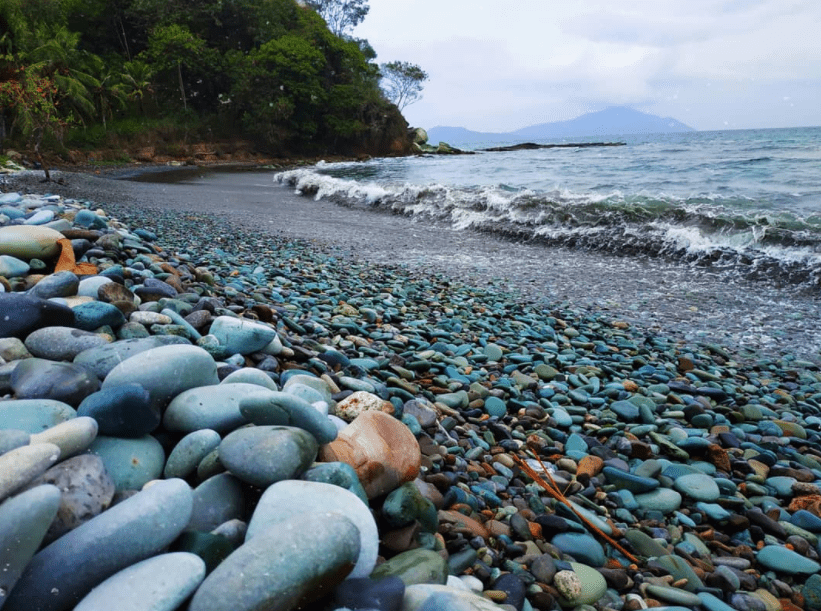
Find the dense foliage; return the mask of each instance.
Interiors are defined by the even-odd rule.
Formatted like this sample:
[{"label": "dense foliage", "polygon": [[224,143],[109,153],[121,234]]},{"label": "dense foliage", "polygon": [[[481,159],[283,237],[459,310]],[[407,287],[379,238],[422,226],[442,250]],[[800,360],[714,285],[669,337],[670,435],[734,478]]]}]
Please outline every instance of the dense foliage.
[{"label": "dense foliage", "polygon": [[[345,23],[336,15],[332,33],[316,6],[298,4],[295,0],[0,0],[0,152],[8,138],[30,145],[47,137],[52,147],[96,145],[114,133],[127,136],[156,135],[165,129],[194,138],[244,138],[275,153],[389,153],[390,140],[402,139],[406,126],[397,108],[386,100],[379,86],[379,71],[369,44],[344,35]],[[364,0],[339,0],[341,5],[351,4],[357,11],[347,16],[355,24],[368,12]]]}]

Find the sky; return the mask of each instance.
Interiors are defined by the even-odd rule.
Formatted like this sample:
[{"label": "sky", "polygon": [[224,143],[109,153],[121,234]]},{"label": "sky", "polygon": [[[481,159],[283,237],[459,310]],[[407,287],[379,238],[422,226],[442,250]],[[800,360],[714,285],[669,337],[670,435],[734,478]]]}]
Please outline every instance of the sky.
[{"label": "sky", "polygon": [[353,31],[354,37],[367,39],[376,51],[378,63],[401,60],[417,64],[429,74],[421,99],[402,111],[412,127],[461,126],[475,131],[504,132],[539,123],[569,119],[614,105],[627,105],[643,112],[675,118],[699,130],[821,126],[821,0],[629,0],[369,0],[370,13]]}]

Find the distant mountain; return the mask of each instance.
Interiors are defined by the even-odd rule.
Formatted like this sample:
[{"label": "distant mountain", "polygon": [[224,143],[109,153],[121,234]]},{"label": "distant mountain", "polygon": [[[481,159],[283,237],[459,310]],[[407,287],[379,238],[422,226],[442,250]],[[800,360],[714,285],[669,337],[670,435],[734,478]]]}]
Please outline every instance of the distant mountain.
[{"label": "distant mountain", "polygon": [[668,133],[692,132],[696,130],[677,120],[669,117],[664,118],[625,107],[610,107],[604,110],[586,114],[571,120],[551,122],[528,126],[512,132],[500,133],[476,132],[460,127],[435,127],[428,130],[429,142],[434,143],[442,141],[452,144],[479,143],[521,142],[528,139],[533,140],[603,137],[633,134]]}]

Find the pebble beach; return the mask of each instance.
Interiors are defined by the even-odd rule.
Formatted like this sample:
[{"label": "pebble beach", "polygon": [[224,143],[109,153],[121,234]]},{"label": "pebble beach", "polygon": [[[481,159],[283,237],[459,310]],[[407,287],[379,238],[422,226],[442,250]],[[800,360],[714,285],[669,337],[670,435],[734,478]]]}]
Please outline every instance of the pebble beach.
[{"label": "pebble beach", "polygon": [[[43,184],[21,173],[0,186],[0,609],[7,610],[291,610],[608,610],[785,611],[821,608],[821,370],[813,360],[737,353],[736,348],[653,332],[617,312],[524,300],[493,279],[479,282],[414,267],[358,259],[354,247],[253,229],[253,222],[196,205],[174,207],[113,199],[118,187],[96,192],[74,175],[65,175],[69,188]],[[282,202],[284,219],[300,224],[298,203]]]}]

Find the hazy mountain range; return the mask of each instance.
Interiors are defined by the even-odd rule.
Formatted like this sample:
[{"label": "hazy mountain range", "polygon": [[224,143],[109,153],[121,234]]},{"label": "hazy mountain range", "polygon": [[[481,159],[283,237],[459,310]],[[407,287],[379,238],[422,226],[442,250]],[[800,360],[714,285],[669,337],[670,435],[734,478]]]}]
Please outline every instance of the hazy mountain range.
[{"label": "hazy mountain range", "polygon": [[429,143],[447,142],[451,144],[513,142],[522,142],[528,140],[535,140],[600,137],[604,138],[628,134],[673,133],[697,131],[691,127],[671,117],[662,117],[638,111],[631,108],[614,106],[597,112],[588,113],[570,120],[543,123],[529,126],[511,132],[501,133],[472,131],[462,127],[450,127],[438,126],[427,130]]}]

